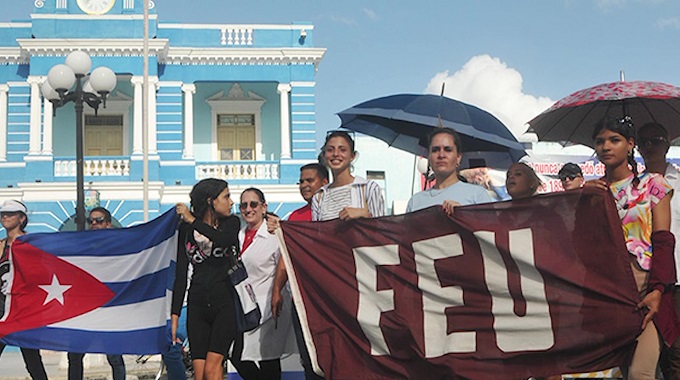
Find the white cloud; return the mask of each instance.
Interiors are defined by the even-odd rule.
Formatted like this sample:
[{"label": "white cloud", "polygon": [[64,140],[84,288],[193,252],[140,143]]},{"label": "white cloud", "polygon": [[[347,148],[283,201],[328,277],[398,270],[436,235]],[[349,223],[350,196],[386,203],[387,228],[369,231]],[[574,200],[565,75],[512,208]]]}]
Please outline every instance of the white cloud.
[{"label": "white cloud", "polygon": [[606,11],[610,9],[615,7],[619,7],[625,4],[627,0],[596,0],[595,2],[596,4],[601,10]]},{"label": "white cloud", "polygon": [[668,18],[660,19],[656,22],[656,26],[662,29],[667,28],[671,28],[680,29],[680,18],[676,17],[671,17],[673,18]]},{"label": "white cloud", "polygon": [[518,139],[526,130],[528,121],[551,106],[555,102],[547,97],[538,97],[523,93],[522,86],[522,76],[517,70],[510,68],[498,58],[487,55],[480,55],[471,58],[461,69],[452,74],[447,71],[435,74],[428,84],[425,93],[441,94],[441,85],[445,82],[445,96],[474,105],[491,113],[504,123]]},{"label": "white cloud", "polygon": [[363,8],[363,11],[366,16],[372,20],[377,20],[378,18],[378,14],[377,16],[376,12],[371,9],[367,8]]},{"label": "white cloud", "polygon": [[340,16],[335,15],[331,15],[330,17],[331,21],[349,26],[356,26],[357,22],[355,20],[348,18]]}]

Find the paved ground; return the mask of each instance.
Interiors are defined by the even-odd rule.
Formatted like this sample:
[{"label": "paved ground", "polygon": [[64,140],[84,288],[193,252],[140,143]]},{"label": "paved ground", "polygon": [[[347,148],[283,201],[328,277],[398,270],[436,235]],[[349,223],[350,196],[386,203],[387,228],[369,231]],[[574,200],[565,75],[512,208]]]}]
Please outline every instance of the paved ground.
[{"label": "paved ground", "polygon": [[[161,366],[161,355],[139,357],[135,355],[123,355],[126,365],[126,380],[154,380]],[[0,380],[31,380],[25,367],[21,353],[17,350],[5,350],[0,358]],[[95,354],[87,354],[84,358],[84,380],[111,380],[111,369],[105,355]],[[43,362],[50,380],[67,380],[67,362],[66,353],[42,350]],[[299,380],[304,379],[299,362],[299,356],[295,354],[282,360],[283,380]],[[235,380],[242,380],[237,374],[233,373],[229,378]],[[233,367],[229,366],[229,371],[234,371]],[[164,373],[161,379],[165,379]],[[227,379],[227,373],[223,379]]]},{"label": "paved ground", "polygon": [[[127,380],[131,380],[154,379],[159,369],[161,364],[159,355],[145,357],[146,361],[137,361],[138,356],[130,355],[124,355],[126,366]],[[0,358],[0,380],[31,380],[25,368],[24,362],[20,352],[9,351],[11,352],[4,352]],[[88,380],[104,380],[111,379],[111,369],[104,355],[87,354],[84,360],[85,374],[84,378]],[[61,352],[46,351],[42,351],[43,361],[50,380],[63,380],[67,379],[67,363],[66,354]]]}]

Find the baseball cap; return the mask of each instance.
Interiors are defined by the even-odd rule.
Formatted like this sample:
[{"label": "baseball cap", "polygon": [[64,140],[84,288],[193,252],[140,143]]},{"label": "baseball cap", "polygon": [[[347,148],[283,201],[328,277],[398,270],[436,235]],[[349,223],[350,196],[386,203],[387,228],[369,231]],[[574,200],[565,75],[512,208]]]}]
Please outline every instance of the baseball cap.
[{"label": "baseball cap", "polygon": [[16,200],[6,200],[0,207],[0,212],[21,212],[25,214],[27,214],[27,209],[25,205],[21,202]]},{"label": "baseball cap", "polygon": [[559,170],[558,175],[575,175],[577,174],[583,176],[582,171],[580,167],[576,164],[570,162],[563,165],[563,167]]}]

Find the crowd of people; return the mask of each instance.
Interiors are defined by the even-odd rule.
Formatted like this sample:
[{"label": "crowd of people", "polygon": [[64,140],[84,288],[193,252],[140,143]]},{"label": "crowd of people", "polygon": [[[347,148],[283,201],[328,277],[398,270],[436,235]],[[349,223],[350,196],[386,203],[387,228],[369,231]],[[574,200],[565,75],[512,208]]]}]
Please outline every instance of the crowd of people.
[{"label": "crowd of people", "polygon": [[[234,205],[227,182],[219,179],[205,179],[195,185],[190,194],[190,205],[178,203],[175,210],[181,218],[171,316],[171,341],[176,342],[186,293],[186,325],[196,379],[223,379],[224,360],[230,360],[244,379],[282,379],[280,358],[299,350],[306,380],[323,378],[314,373],[300,323],[287,286],[288,276],[274,232],[279,226],[279,217],[269,212],[265,194],[260,189],[252,187],[242,191],[238,205],[244,224],[231,212]],[[593,126],[593,143],[598,159],[607,169],[604,177],[586,181],[580,167],[573,163],[564,164],[558,174],[565,191],[574,191],[584,187],[610,191],[616,203],[632,269],[640,295],[638,308],[646,312],[633,354],[628,363],[620,363],[627,379],[655,379],[660,367],[666,379],[680,379],[680,329],[676,309],[680,312],[680,292],[676,292],[680,270],[674,234],[679,228],[680,200],[672,195],[680,183],[680,172],[665,159],[670,145],[666,128],[653,122],[636,129],[628,119],[604,119]],[[330,131],[327,136],[318,163],[307,164],[300,169],[299,190],[306,204],[287,218],[292,221],[348,220],[384,216],[385,208],[382,191],[377,183],[352,174],[352,163],[356,156],[353,136],[347,131]],[[414,194],[408,202],[407,213],[438,205],[450,216],[460,206],[493,202],[484,187],[465,182],[459,174],[463,148],[458,134],[452,129],[440,128],[433,131],[428,140],[428,159],[435,181],[431,188]],[[248,331],[237,329],[235,300],[236,294],[228,273],[236,260],[246,268],[250,285],[261,312],[258,326]],[[512,200],[526,199],[537,194],[541,181],[531,167],[523,163],[515,163],[507,170],[506,189]],[[2,240],[1,271],[12,241],[23,234],[28,220],[26,207],[18,201],[6,201],[0,210],[7,238]],[[27,368],[33,379],[47,379],[38,350],[21,349]],[[111,216],[105,209],[94,209],[88,219],[92,228],[110,228]],[[69,379],[82,378],[82,354],[69,353]],[[647,169],[638,174],[634,154],[637,146]],[[120,370],[118,358],[109,356],[115,379]]]}]

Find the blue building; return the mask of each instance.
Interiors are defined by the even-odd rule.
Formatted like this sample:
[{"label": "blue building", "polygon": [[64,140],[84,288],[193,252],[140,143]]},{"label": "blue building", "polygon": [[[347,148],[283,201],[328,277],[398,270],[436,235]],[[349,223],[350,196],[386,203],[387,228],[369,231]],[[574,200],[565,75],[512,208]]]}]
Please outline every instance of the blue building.
[{"label": "blue building", "polygon": [[[153,218],[180,201],[188,202],[189,189],[200,179],[211,177],[223,178],[229,182],[235,201],[245,187],[258,186],[268,197],[269,209],[282,216],[303,204],[296,185],[300,166],[316,159],[315,74],[326,49],[314,47],[313,25],[296,23],[287,25],[191,24],[160,22],[154,8],[150,12],[148,141],[149,217]],[[86,204],[106,206],[121,225],[128,226],[143,222],[143,147],[142,143],[143,41],[143,4],[141,0],[34,0],[34,11],[28,20],[0,23],[0,200],[17,199],[24,201],[30,210],[29,232],[56,231],[67,227],[75,211],[76,189],[76,150],[75,111],[72,103],[56,109],[40,94],[40,87],[50,69],[74,50],[84,51],[92,57],[93,67],[107,66],[117,74],[117,86],[98,113],[86,106],[84,114],[84,139]]]}]

